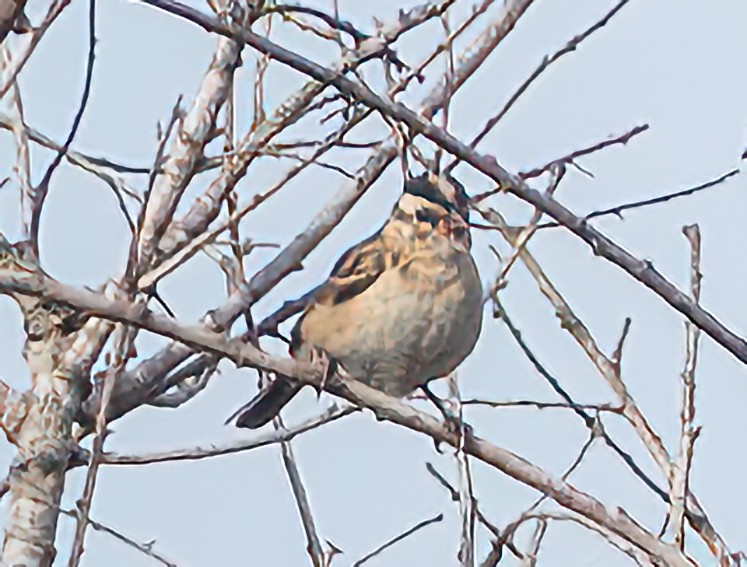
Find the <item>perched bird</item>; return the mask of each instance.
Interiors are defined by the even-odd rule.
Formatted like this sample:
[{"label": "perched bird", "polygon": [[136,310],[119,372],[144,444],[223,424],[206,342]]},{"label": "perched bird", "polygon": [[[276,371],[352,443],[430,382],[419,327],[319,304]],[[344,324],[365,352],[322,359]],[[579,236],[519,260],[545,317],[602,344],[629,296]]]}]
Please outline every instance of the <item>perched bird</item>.
[{"label": "perched bird", "polygon": [[[309,360],[315,352],[322,351],[352,378],[395,397],[403,397],[433,379],[447,376],[472,352],[480,333],[482,316],[482,286],[476,266],[470,253],[471,241],[468,224],[468,195],[456,180],[430,173],[406,180],[402,194],[382,228],[344,253],[334,266],[327,280],[314,295],[291,333],[291,356]],[[257,428],[268,422],[299,392],[303,384],[281,375],[236,413],[238,427]]]}]

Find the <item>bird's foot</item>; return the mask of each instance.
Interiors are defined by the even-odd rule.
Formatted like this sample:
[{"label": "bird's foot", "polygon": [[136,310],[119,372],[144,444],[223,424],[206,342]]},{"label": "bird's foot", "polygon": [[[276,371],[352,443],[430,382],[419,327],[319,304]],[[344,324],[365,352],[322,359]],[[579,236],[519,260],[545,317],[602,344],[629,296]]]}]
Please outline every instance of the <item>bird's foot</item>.
[{"label": "bird's foot", "polygon": [[313,364],[321,364],[323,367],[323,375],[320,384],[316,387],[317,393],[317,397],[319,398],[328,385],[330,378],[338,371],[339,366],[335,359],[331,358],[323,349],[317,348],[312,348],[310,356],[310,362]]},{"label": "bird's foot", "polygon": [[[423,385],[421,388],[427,398],[434,404],[441,414],[448,432],[452,435],[463,437],[462,444],[473,436],[473,427],[462,420],[459,414],[452,410],[449,406],[452,405],[448,400],[441,399],[431,392],[427,385]],[[440,442],[434,439],[434,444],[437,452],[443,453],[440,447]]]}]

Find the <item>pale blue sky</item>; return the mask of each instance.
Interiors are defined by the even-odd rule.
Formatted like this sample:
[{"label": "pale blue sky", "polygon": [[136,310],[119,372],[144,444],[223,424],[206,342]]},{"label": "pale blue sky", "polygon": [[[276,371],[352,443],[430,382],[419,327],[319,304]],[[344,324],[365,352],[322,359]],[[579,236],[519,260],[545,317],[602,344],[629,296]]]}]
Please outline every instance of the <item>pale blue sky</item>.
[{"label": "pale blue sky", "polygon": [[[747,4],[738,0],[704,3],[696,0],[633,0],[608,26],[548,71],[479,147],[513,171],[523,170],[648,121],[652,129],[629,143],[580,160],[595,179],[570,170],[558,198],[578,214],[700,183],[737,166],[743,149]],[[308,565],[304,538],[277,447],[202,462],[102,468],[91,516],[139,541],[156,540],[157,549],[180,566]],[[455,479],[454,458],[436,454],[430,440],[361,414],[303,436],[294,444],[321,536],[345,551],[332,565],[347,565],[411,525],[442,511],[446,518],[384,553],[372,566],[455,565],[459,536],[458,507],[424,469],[427,461]],[[99,2],[97,58],[91,99],[74,148],[132,165],[149,166],[155,153],[157,121],[166,121],[179,94],[191,102],[217,39],[185,22],[128,1]],[[529,248],[607,353],[613,350],[626,315],[634,319],[623,358],[623,377],[640,406],[671,451],[677,447],[680,374],[685,357],[682,319],[658,298],[567,233],[557,229],[536,235]],[[743,305],[744,177],[739,176],[715,190],[595,224],[636,256],[649,259],[680,288],[689,285],[689,251],[680,227],[697,221],[703,233],[703,304],[736,332],[746,333],[747,313]],[[697,373],[697,422],[705,427],[697,444],[691,484],[717,528],[735,550],[747,548],[742,516],[747,503],[741,433],[747,429],[747,374],[742,364],[705,338]],[[127,230],[111,191],[95,178],[64,163],[54,178],[42,228],[42,265],[57,278],[72,284],[96,284],[122,274],[127,246]],[[474,135],[542,58],[599,18],[614,2],[537,0],[511,35],[455,99],[450,130],[465,138]],[[255,374],[225,364],[203,394],[178,410],[140,409],[114,424],[108,447],[123,453],[201,445],[256,435],[223,426],[224,418],[254,392]],[[85,67],[87,2],[77,0],[68,8],[23,71],[20,81],[28,123],[57,140],[65,138],[81,94]],[[545,364],[578,401],[599,402],[614,399],[576,344],[558,326],[553,310],[521,265],[515,267],[502,297],[507,310]],[[478,433],[559,475],[571,463],[588,435],[581,421],[569,412],[474,408],[466,414]],[[516,347],[504,325],[487,317],[479,346],[458,372],[463,396],[496,399],[557,399]],[[342,224],[308,259],[305,271],[290,277],[256,307],[259,318],[319,283],[342,250],[381,225],[399,190],[399,167],[391,167]],[[286,245],[344,181],[328,170],[311,169],[244,222],[245,236]],[[657,532],[667,510],[602,444],[596,445],[570,482],[613,506],[621,505],[650,530]],[[186,322],[222,302],[223,282],[218,268],[200,255],[180,273],[162,283],[161,292]],[[552,524],[538,564],[549,567],[629,564],[626,559],[577,526]],[[488,518],[505,527],[537,496],[532,490],[489,468],[475,464],[476,494]],[[18,388],[27,387],[27,372],[20,354],[23,327],[12,301],[0,298],[0,377]],[[153,561],[105,535],[91,531],[83,565],[149,566]],[[372,14],[387,22],[415,2],[339,1],[342,16],[370,31]],[[336,51],[278,24],[272,39],[327,65],[336,59]],[[433,47],[441,31],[435,22],[398,43],[399,57],[414,64]],[[663,480],[639,443],[619,418],[606,417],[608,430],[662,486]],[[267,159],[238,189],[245,200],[282,175],[289,164]],[[276,104],[305,80],[299,73],[272,65],[267,93],[269,104]],[[0,189],[0,230],[10,238],[18,237],[18,191],[10,185]],[[498,271],[488,244],[509,250],[494,233],[475,232],[475,254],[486,282]],[[241,131],[248,125],[253,55],[247,49],[238,87]],[[319,410],[314,393],[307,392],[288,409],[286,422],[293,423]],[[515,224],[527,221],[532,210],[508,197],[492,201]],[[15,155],[11,134],[1,136],[0,175],[9,175]],[[66,564],[74,522],[62,517],[58,565]],[[461,166],[457,172],[473,194],[490,188],[489,182]],[[334,151],[329,159],[355,170],[367,152]],[[70,506],[81,492],[82,470],[71,473],[65,502]],[[32,167],[37,182],[52,154],[33,148]],[[272,257],[273,251],[260,251],[248,258],[247,269],[254,272]],[[381,125],[370,122],[354,136],[362,140],[386,134]],[[298,126],[288,137],[319,137],[314,123]],[[143,355],[153,352],[163,341],[143,337],[138,347]],[[0,446],[0,470],[6,470],[14,451],[4,442]],[[195,196],[212,178],[209,173],[196,179],[188,193]],[[459,0],[451,21],[459,21],[468,13],[469,2]],[[484,557],[489,539],[480,531],[478,557]],[[45,3],[32,0],[30,14],[37,18]],[[436,66],[428,75],[427,89],[444,66]],[[331,1],[303,2],[331,11]],[[141,176],[132,181],[141,190],[147,181]]]}]

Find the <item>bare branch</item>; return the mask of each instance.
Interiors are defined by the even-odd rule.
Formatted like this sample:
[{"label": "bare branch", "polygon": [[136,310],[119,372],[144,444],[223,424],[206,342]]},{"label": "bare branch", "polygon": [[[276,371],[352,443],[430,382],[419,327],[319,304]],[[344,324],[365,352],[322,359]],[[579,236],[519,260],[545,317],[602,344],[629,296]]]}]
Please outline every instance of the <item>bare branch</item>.
[{"label": "bare branch", "polygon": [[[513,248],[511,256],[504,262],[493,286],[493,290],[497,291],[505,287],[508,274],[516,260],[527,246],[529,241],[536,232],[540,220],[543,213],[536,208],[529,222],[515,237],[512,242]],[[564,177],[566,169],[562,166],[554,166],[553,177],[546,191],[547,196],[553,195]]]},{"label": "bare branch", "polygon": [[101,460],[101,464],[116,465],[140,465],[172,461],[197,460],[243,452],[291,440],[297,436],[356,412],[359,408],[349,407],[340,409],[333,406],[319,416],[308,420],[294,427],[257,436],[253,439],[234,441],[224,445],[212,444],[206,448],[199,447],[183,449],[177,449],[166,452],[138,455],[121,455],[114,453],[104,453]]},{"label": "bare branch", "polygon": [[78,567],[84,551],[84,544],[95,487],[104,444],[108,431],[106,425],[106,409],[110,399],[116,377],[121,373],[127,362],[137,331],[131,327],[119,327],[119,332],[116,336],[112,364],[97,381],[95,389],[96,398],[100,400],[96,423],[96,432],[93,442],[83,494],[77,504],[76,528],[68,567]]},{"label": "bare branch", "polygon": [[[427,472],[444,488],[449,492],[450,497],[453,502],[460,503],[460,495],[458,490],[452,486],[436,468],[430,462],[426,462],[426,468]],[[475,497],[474,504],[475,516],[480,523],[492,534],[494,538],[498,539],[502,538],[500,529],[490,522],[481,510]],[[522,554],[515,548],[511,542],[506,542],[507,546],[516,557],[521,558]]]},{"label": "bare branch", "polygon": [[[87,361],[81,344],[88,344],[88,333],[100,331],[100,321],[90,318],[77,336],[70,338],[71,331],[81,324],[74,313],[46,301],[28,297],[14,296],[22,310],[27,337],[24,353],[31,375],[32,388],[29,394],[35,401],[22,411],[14,412],[22,420],[13,434],[18,451],[9,475],[10,502],[1,562],[7,565],[50,565],[56,553],[54,544],[65,475],[72,452],[72,423],[88,384],[70,370],[85,365]],[[27,255],[28,247],[11,247],[0,237],[0,274],[43,274]],[[69,363],[74,356],[77,366]]]},{"label": "bare branch", "polygon": [[[536,514],[532,519],[544,521],[567,521],[572,522],[598,534],[614,548],[630,558],[638,565],[644,567],[659,565],[659,558],[646,553],[623,541],[614,534],[595,524],[582,516],[560,512],[543,511]],[[690,566],[694,564],[690,559]]]},{"label": "bare branch", "polygon": [[541,544],[546,533],[548,524],[544,519],[538,519],[535,524],[535,528],[532,534],[529,548],[525,554],[525,556],[521,563],[521,567],[536,567],[537,563],[537,558]]},{"label": "bare branch", "polygon": [[35,255],[38,256],[38,238],[42,209],[49,191],[49,186],[54,173],[62,161],[65,154],[75,138],[90,97],[95,58],[96,32],[96,0],[89,0],[88,25],[88,49],[85,80],[80,102],[67,137],[46,170],[40,183],[34,188],[32,196],[30,231],[28,237]]},{"label": "bare branch", "polygon": [[[695,392],[696,388],[695,373],[698,357],[698,346],[701,330],[686,321],[686,360],[682,375],[681,421],[680,440],[677,454],[672,465],[670,476],[670,493],[671,505],[666,536],[672,539],[679,548],[684,550],[684,520],[689,490],[689,480],[695,442],[701,429],[694,426],[695,410]],[[691,270],[691,291],[694,302],[699,302],[700,298],[702,275],[700,271],[701,245],[701,236],[699,226],[695,224],[683,227],[683,233],[689,242],[691,250],[690,266]]]},{"label": "bare branch", "polygon": [[[117,199],[120,209],[125,217],[132,232],[134,232],[134,224],[125,203],[125,196],[135,201],[141,201],[140,197],[117,172],[123,170],[131,169],[101,158],[97,158],[69,149],[64,155],[69,163],[79,167],[83,170],[93,174],[105,182],[112,190]],[[40,132],[24,124],[24,134],[32,141],[56,152],[62,151],[62,146],[58,144]],[[0,128],[14,130],[14,119],[0,113]],[[22,213],[22,224],[29,227],[25,232],[30,232],[30,208],[24,204],[25,209]],[[25,195],[25,203],[30,203],[30,197]]]},{"label": "bare branch", "polygon": [[476,505],[473,488],[473,481],[469,459],[465,452],[465,439],[472,431],[464,423],[460,392],[456,376],[454,372],[448,379],[449,393],[447,401],[452,407],[449,411],[459,439],[455,454],[455,458],[458,474],[458,497],[461,519],[460,546],[458,552],[458,560],[463,567],[474,567]]},{"label": "bare branch", "polygon": [[91,93],[91,83],[93,79],[93,65],[96,58],[96,0],[89,0],[88,7],[88,56],[86,66],[86,77],[79,105],[68,134],[43,176],[41,180],[31,193],[30,211],[31,215],[28,238],[36,257],[39,253],[39,225],[41,221],[42,208],[49,192],[49,185],[55,172],[65,156],[77,133],[82,119],[88,105],[88,99]]},{"label": "bare branch", "polygon": [[543,402],[532,400],[495,401],[478,399],[470,399],[462,401],[462,405],[467,405],[486,406],[494,408],[527,407],[539,409],[544,409],[553,408],[591,410],[597,412],[605,412],[621,414],[622,410],[621,406],[614,406],[608,403],[596,404],[588,404],[561,402]]},{"label": "bare branch", "polygon": [[[325,555],[317,532],[316,523],[313,516],[307,494],[292,448],[290,441],[283,439],[280,443],[283,463],[301,519],[307,542],[307,551],[314,567],[325,567]],[[281,435],[286,432],[281,416],[277,416],[274,421],[275,431]]]},{"label": "bare branch", "polygon": [[[522,335],[500,304],[496,297],[495,301],[499,310],[499,315],[522,351],[539,373],[559,396],[564,399],[571,409],[583,420],[586,427],[592,432],[599,426],[599,417],[592,416],[584,410],[583,406],[577,404],[560,384],[558,379],[551,375],[532,350],[526,343]],[[646,486],[663,499],[667,499],[667,493],[662,489],[642,470],[629,453],[625,452],[618,443],[602,429],[601,435],[605,442],[623,461],[628,467]],[[617,413],[622,414],[623,408]]]},{"label": "bare branch", "polygon": [[[14,173],[18,181],[21,197],[20,217],[21,221],[21,231],[23,236],[28,239],[31,233],[31,224],[34,192],[31,182],[30,158],[27,129],[25,123],[24,112],[20,89],[16,80],[10,90],[13,113],[10,119],[10,125],[16,145],[16,164],[14,168]],[[2,51],[4,69],[9,59],[9,53],[4,47]]]},{"label": "bare branch", "polygon": [[194,373],[190,367],[184,367],[177,370],[171,378],[175,382],[173,390],[164,392],[152,399],[148,401],[148,405],[165,408],[177,408],[192,399],[206,387],[210,379],[217,370],[217,363],[209,364],[199,372]]},{"label": "bare branch", "polygon": [[196,165],[203,156],[203,149],[211,137],[216,126],[216,117],[226,98],[227,88],[232,82],[234,73],[239,63],[240,48],[235,42],[225,38],[220,38],[211,62],[199,89],[199,96],[181,122],[167,153],[168,158],[160,165],[144,215],[144,220],[138,243],[138,264],[137,275],[143,273],[150,262],[159,240],[164,234],[184,191],[195,172]]}]

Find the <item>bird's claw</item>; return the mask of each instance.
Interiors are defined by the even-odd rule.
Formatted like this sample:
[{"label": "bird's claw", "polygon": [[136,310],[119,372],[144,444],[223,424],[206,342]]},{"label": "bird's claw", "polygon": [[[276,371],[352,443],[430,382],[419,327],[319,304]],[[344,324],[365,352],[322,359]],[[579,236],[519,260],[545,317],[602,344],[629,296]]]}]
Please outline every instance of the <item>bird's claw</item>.
[{"label": "bird's claw", "polygon": [[324,367],[321,383],[316,387],[318,399],[320,397],[322,392],[326,389],[330,379],[339,369],[338,363],[323,350],[315,347],[311,352],[310,360],[313,365],[320,364]]},{"label": "bird's claw", "polygon": [[[428,386],[422,386],[421,388],[429,400],[434,404],[441,414],[443,418],[445,426],[449,434],[459,437],[463,437],[463,441],[465,442],[473,437],[473,430],[472,426],[464,422],[459,415],[454,412],[445,401],[439,398],[429,390]],[[439,441],[434,439],[434,445],[436,450],[439,454],[443,454],[443,450],[441,450]]]}]

